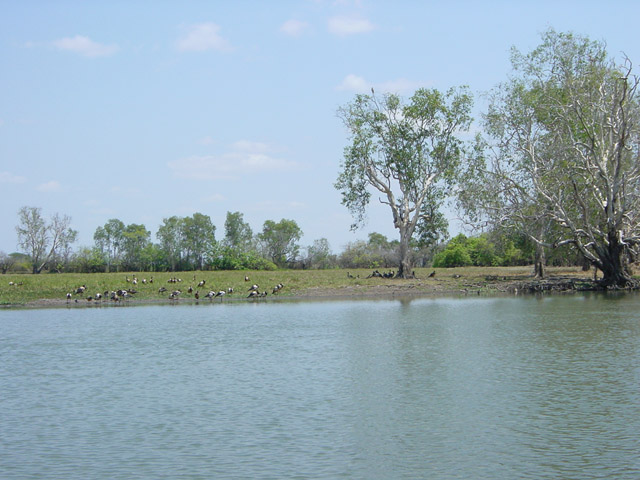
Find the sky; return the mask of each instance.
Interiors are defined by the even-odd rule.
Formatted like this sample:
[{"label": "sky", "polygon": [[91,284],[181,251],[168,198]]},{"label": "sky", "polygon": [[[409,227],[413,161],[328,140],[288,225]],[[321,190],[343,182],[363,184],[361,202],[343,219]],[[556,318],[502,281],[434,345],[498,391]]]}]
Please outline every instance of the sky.
[{"label": "sky", "polygon": [[[544,30],[569,31],[606,42],[610,55],[640,63],[640,41],[637,34],[640,2],[632,1],[407,1],[348,0],[232,1],[72,1],[0,0],[0,252],[19,251],[15,228],[21,206],[40,207],[46,219],[57,213],[71,216],[71,227],[79,232],[77,247],[92,246],[95,229],[113,218],[144,225],[154,235],[164,218],[199,213],[211,216],[219,240],[223,238],[226,212],[241,212],[256,234],[267,220],[294,219],[305,234],[299,243],[305,247],[325,237],[335,253],[376,231],[397,240],[389,210],[373,196],[365,228],[351,232],[352,218],[334,187],[349,135],[335,112],[358,93],[391,92],[408,98],[418,87],[443,90],[466,84],[476,99],[474,118],[481,118],[485,94],[509,76],[511,46],[525,53],[539,45]],[[453,210],[445,206],[452,235],[461,229]]]}]

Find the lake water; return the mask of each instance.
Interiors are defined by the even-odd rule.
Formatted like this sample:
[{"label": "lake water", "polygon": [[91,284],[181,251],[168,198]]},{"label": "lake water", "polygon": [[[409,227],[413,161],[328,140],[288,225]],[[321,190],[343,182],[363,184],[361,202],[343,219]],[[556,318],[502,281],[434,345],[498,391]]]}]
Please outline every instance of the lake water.
[{"label": "lake water", "polygon": [[614,296],[603,295],[502,298],[451,298],[375,301],[204,303],[199,305],[85,308],[0,311],[0,479],[285,479],[640,479],[640,295]]}]

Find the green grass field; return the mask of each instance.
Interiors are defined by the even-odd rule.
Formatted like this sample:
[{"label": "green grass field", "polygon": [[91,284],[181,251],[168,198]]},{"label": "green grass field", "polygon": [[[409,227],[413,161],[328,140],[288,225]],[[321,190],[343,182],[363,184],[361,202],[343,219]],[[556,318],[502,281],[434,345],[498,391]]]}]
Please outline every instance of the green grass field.
[{"label": "green grass field", "polygon": [[[249,288],[254,283],[259,285],[259,291],[266,291],[271,298],[274,285],[281,283],[285,286],[277,295],[281,297],[302,296],[322,296],[389,294],[400,291],[413,294],[463,291],[468,288],[489,291],[497,285],[530,278],[532,267],[465,267],[451,269],[435,269],[435,276],[428,277],[434,269],[415,269],[416,278],[408,280],[377,278],[366,278],[372,273],[372,269],[346,270],[290,270],[268,271],[232,271],[172,272],[156,273],[142,272],[83,274],[9,274],[0,276],[0,305],[23,305],[41,301],[55,300],[66,302],[66,293],[72,293],[72,303],[89,303],[88,297],[94,297],[98,293],[133,289],[137,291],[132,297],[137,300],[154,301],[169,300],[169,293],[174,290],[181,290],[180,301],[194,299],[195,292],[199,291],[201,301],[208,292],[233,288],[234,293],[224,298],[245,299]],[[550,275],[588,276],[577,268],[549,268]],[[76,288],[86,286],[85,294],[75,294]],[[180,278],[181,282],[169,283],[169,278]],[[204,280],[206,285],[198,287],[198,283]],[[158,292],[161,287],[167,288],[166,292]],[[188,293],[189,286],[193,288],[193,293]],[[137,285],[133,284],[133,278],[137,278]]]}]

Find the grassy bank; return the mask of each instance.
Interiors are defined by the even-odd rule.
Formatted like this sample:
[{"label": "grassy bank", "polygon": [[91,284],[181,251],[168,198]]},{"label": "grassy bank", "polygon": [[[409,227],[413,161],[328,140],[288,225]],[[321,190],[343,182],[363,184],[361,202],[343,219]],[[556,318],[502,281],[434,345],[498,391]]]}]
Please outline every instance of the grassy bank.
[{"label": "grassy bank", "polygon": [[[512,284],[531,279],[532,267],[466,267],[450,269],[416,269],[416,278],[408,280],[367,277],[372,273],[372,269],[350,270],[305,270],[257,271],[218,271],[165,273],[131,272],[124,273],[76,274],[0,275],[0,305],[24,305],[51,302],[65,305],[67,292],[73,294],[70,303],[90,304],[89,297],[95,298],[96,294],[120,290],[136,290],[129,301],[169,301],[169,294],[174,290],[182,290],[178,301],[195,301],[195,291],[199,292],[201,302],[209,290],[215,291],[233,289],[234,293],[224,297],[225,301],[230,298],[245,299],[252,284],[258,284],[260,292],[267,292],[269,298],[275,285],[282,283],[284,287],[276,295],[280,297],[300,297],[377,296],[411,294],[464,293],[486,293],[504,291]],[[584,277],[585,273],[578,268],[549,268],[550,276]],[[86,291],[82,294],[73,293],[81,286],[86,286]],[[181,280],[175,283],[168,282],[172,277]],[[205,282],[204,286],[197,286],[201,281]],[[168,291],[158,292],[163,287]],[[188,294],[190,286],[194,291]],[[429,276],[435,270],[435,276]],[[137,277],[137,284],[132,283]]]}]

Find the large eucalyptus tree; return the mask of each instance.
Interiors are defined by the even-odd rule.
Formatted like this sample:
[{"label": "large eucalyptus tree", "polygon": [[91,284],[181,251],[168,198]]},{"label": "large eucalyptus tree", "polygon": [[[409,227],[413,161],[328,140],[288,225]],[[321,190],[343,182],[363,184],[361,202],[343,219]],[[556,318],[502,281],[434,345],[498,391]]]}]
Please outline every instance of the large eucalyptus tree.
[{"label": "large eucalyptus tree", "polygon": [[549,30],[543,34],[541,45],[526,55],[514,50],[512,56],[514,73],[508,81],[495,89],[490,98],[490,108],[485,118],[488,141],[484,159],[475,165],[464,193],[467,205],[493,219],[495,223],[520,229],[540,245],[553,246],[571,244],[593,265],[602,271],[604,286],[626,287],[635,285],[627,262],[637,254],[640,243],[640,110],[637,96],[638,79],[628,58],[619,64],[609,57],[604,44],[581,36]]},{"label": "large eucalyptus tree", "polygon": [[407,278],[412,276],[410,242],[416,230],[433,228],[432,223],[441,220],[435,213],[449,191],[462,155],[462,142],[457,135],[470,127],[472,98],[465,87],[442,93],[434,89],[418,89],[407,103],[396,94],[385,94],[381,96],[360,94],[350,103],[340,108],[337,113],[350,133],[350,144],[345,149],[341,170],[335,186],[342,193],[342,202],[351,212],[355,220],[352,229],[356,229],[366,222],[366,210],[374,190],[381,194],[379,201],[390,208],[394,227],[398,229],[400,238],[398,277]]}]

